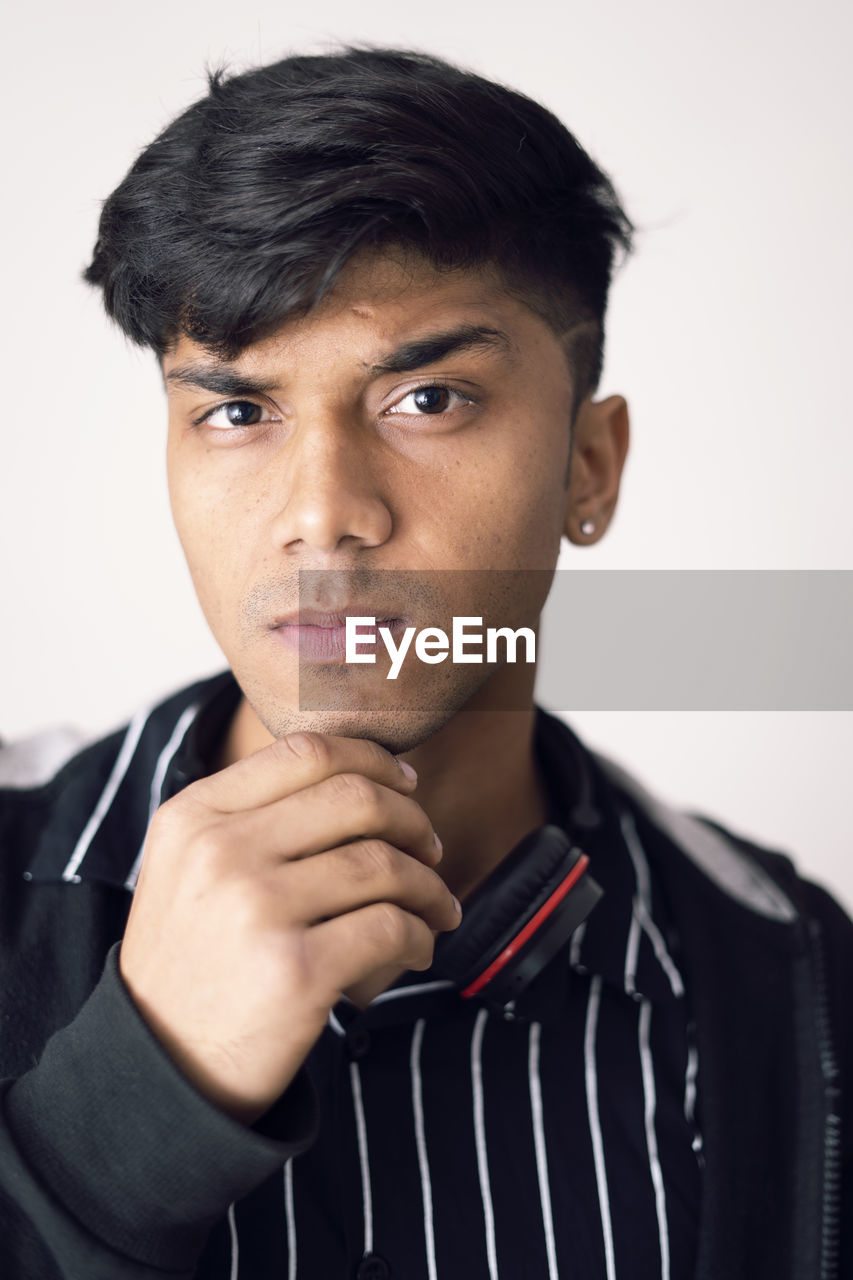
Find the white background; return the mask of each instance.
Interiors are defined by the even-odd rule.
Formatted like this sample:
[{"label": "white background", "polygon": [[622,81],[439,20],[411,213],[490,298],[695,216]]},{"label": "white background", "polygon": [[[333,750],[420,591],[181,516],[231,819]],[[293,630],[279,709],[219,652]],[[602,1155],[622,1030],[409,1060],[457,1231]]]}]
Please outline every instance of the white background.
[{"label": "white background", "polygon": [[[0,474],[3,651],[0,732],[7,739],[65,723],[95,734],[115,725],[138,704],[225,665],[199,613],[169,517],[164,474],[165,409],[153,356],[133,350],[106,325],[97,296],[77,280],[94,242],[99,205],[155,131],[204,91],[204,65],[227,59],[234,68],[347,40],[408,46],[436,52],[525,91],[555,110],[613,177],[640,231],[636,255],[614,284],[603,393],[624,392],[632,408],[633,439],[619,514],[604,543],[592,550],[569,549],[564,564],[592,568],[853,568],[853,436],[847,404],[851,309],[850,7],[840,1],[691,4],[678,0],[494,3],[315,0],[309,5],[149,0],[143,5],[55,1],[18,7],[6,20],[2,101],[4,140],[2,364],[5,393]],[[853,907],[853,847],[846,791],[853,757],[853,713],[584,713],[568,717],[585,739],[628,765],[653,789],[794,855],[798,865]]]}]

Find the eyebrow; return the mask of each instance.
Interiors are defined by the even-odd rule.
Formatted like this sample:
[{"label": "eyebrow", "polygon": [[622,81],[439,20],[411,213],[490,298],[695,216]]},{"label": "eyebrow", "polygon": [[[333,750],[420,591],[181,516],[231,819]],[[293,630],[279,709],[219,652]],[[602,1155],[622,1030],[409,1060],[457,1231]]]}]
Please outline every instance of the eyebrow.
[{"label": "eyebrow", "polygon": [[202,389],[218,395],[229,396],[264,395],[275,389],[279,380],[275,378],[255,378],[227,365],[198,362],[182,366],[172,370],[165,376],[165,381],[174,385]]},{"label": "eyebrow", "polygon": [[509,352],[513,345],[508,335],[502,331],[485,326],[464,324],[450,330],[425,336],[402,345],[371,367],[371,373],[407,373],[455,354],[479,348]]},{"label": "eyebrow", "polygon": [[[485,326],[464,324],[450,330],[424,336],[401,345],[373,365],[364,364],[372,374],[411,372],[452,355],[477,349],[509,352],[513,345],[508,335],[502,331]],[[195,362],[174,369],[165,375],[165,382],[178,386],[202,389],[218,395],[235,397],[268,394],[279,385],[278,377],[258,378],[241,372],[232,366],[217,363]]]}]

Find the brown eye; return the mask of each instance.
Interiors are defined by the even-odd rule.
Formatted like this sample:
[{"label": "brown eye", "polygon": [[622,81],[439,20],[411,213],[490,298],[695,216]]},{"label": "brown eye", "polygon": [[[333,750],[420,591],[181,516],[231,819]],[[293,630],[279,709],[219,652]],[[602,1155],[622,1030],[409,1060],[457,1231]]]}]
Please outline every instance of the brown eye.
[{"label": "brown eye", "polygon": [[437,416],[473,403],[469,398],[451,387],[440,384],[428,384],[410,391],[387,412],[411,416],[421,416],[426,415]]},{"label": "brown eye", "polygon": [[444,386],[428,386],[420,388],[412,394],[412,398],[417,408],[423,413],[438,413],[444,411],[448,406],[450,399],[450,391]]},{"label": "brown eye", "polygon": [[261,406],[253,402],[236,400],[222,405],[211,413],[204,421],[207,426],[219,429],[226,429],[230,427],[241,427],[255,425],[261,421],[263,412]]},{"label": "brown eye", "polygon": [[224,412],[230,424],[236,426],[252,425],[260,420],[261,410],[259,406],[251,402],[243,401],[236,401],[224,406]]}]

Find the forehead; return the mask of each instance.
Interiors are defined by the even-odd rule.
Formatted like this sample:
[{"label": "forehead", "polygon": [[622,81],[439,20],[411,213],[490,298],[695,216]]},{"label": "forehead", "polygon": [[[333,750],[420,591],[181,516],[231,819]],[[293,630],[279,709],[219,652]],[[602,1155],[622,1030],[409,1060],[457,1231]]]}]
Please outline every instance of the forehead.
[{"label": "forehead", "polygon": [[[413,338],[469,325],[499,331],[505,338],[503,358],[522,357],[534,358],[537,349],[556,346],[555,335],[542,319],[517,297],[512,295],[497,271],[489,267],[466,269],[440,269],[417,255],[395,251],[374,251],[359,255],[344,267],[331,292],[306,315],[285,320],[273,333],[245,347],[229,365],[255,372],[286,359],[290,362],[310,353],[333,349],[338,359],[349,357],[363,367],[381,363],[383,356]],[[163,359],[164,374],[191,357],[216,362],[210,352],[183,334]]]}]

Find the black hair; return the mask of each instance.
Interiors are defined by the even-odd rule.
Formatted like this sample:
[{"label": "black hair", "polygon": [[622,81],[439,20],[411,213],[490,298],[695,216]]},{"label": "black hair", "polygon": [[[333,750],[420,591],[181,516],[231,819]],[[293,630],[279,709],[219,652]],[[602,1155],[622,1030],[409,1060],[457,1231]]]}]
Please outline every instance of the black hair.
[{"label": "black hair", "polygon": [[630,251],[632,228],[610,181],[555,116],[530,98],[423,53],[379,48],[347,48],[329,55],[295,56],[230,77],[221,69],[208,73],[209,93],[172,121],[142,153],[103,207],[96,246],[84,280],[102,288],[105,309],[130,339],[163,355],[183,332],[227,360],[293,316],[305,313],[329,292],[346,262],[361,249],[397,245],[421,254],[439,269],[494,266],[510,291],[531,306],[559,333],[581,324],[572,354],[578,378],[575,401],[595,388],[601,373],[605,311],[615,252]]}]

